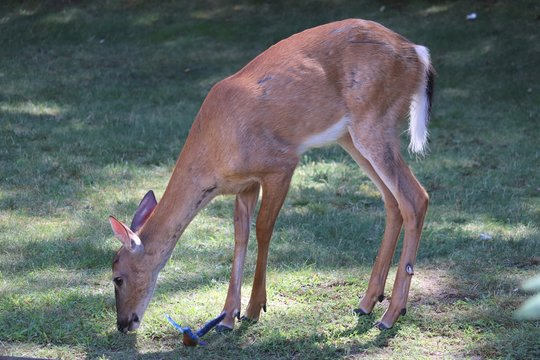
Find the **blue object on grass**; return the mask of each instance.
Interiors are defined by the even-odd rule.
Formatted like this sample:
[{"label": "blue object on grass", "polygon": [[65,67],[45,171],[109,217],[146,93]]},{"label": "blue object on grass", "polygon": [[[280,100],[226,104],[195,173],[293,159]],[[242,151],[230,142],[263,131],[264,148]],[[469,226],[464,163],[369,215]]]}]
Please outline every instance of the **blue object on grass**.
[{"label": "blue object on grass", "polygon": [[227,312],[222,312],[218,317],[209,321],[199,330],[195,333],[188,327],[183,327],[177,323],[167,314],[165,314],[166,319],[181,333],[183,334],[183,342],[185,346],[195,346],[199,345],[204,346],[206,343],[200,339],[203,336],[225,318]]}]

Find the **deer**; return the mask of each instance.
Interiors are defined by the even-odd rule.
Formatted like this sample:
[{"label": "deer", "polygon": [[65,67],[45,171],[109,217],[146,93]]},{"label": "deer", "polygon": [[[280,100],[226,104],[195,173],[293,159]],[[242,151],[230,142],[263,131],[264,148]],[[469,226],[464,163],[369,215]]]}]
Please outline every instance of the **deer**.
[{"label": "deer", "polygon": [[[383,302],[386,281],[402,227],[404,233],[401,253],[389,304],[381,319],[373,325],[382,330],[391,328],[405,311],[429,197],[404,160],[400,148],[400,136],[408,117],[409,152],[424,155],[427,149],[428,129],[434,85],[434,72],[428,48],[413,43],[382,25],[368,20],[349,19],[321,25],[298,33],[271,46],[236,73],[215,84],[203,102],[189,132],[159,204],[151,190],[141,200],[129,227],[111,215],[109,219],[114,235],[123,244],[113,257],[112,268],[116,305],[118,330],[125,333],[137,329],[153,295],[159,273],[166,264],[183,232],[199,211],[218,195],[235,195],[234,218],[234,259],[223,311],[226,315],[215,329],[221,332],[233,331],[236,320],[258,321],[262,310],[267,311],[266,275],[270,242],[276,220],[288,192],[293,174],[303,154],[310,149],[337,143],[348,153],[373,182],[381,194],[386,214],[385,229],[366,290],[355,312],[359,316],[371,313],[377,302]],[[261,191],[259,210],[255,222],[257,248],[252,290],[245,312],[241,318],[241,287],[250,229]]]}]

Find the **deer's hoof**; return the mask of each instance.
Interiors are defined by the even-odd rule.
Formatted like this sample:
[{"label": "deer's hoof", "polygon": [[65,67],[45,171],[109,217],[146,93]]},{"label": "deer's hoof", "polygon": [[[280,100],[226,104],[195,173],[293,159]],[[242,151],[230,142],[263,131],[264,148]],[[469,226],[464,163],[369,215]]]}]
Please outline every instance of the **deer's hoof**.
[{"label": "deer's hoof", "polygon": [[382,331],[391,329],[391,326],[388,326],[381,322],[376,322],[375,325],[375,327]]},{"label": "deer's hoof", "polygon": [[241,321],[244,323],[249,324],[253,324],[257,323],[257,320],[254,320],[250,318],[245,315],[244,314],[241,318]]},{"label": "deer's hoof", "polygon": [[370,314],[366,312],[360,308],[358,308],[353,310],[354,314],[356,314],[358,316],[363,316],[368,315]]},{"label": "deer's hoof", "polygon": [[215,327],[216,332],[220,334],[227,334],[233,331],[233,329],[225,325],[220,324]]}]

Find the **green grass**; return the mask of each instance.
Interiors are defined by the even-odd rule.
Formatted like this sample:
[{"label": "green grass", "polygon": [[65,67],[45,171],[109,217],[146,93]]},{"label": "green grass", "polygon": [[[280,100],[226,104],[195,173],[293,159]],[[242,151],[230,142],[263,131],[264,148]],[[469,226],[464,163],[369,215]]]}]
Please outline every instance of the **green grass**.
[{"label": "green grass", "polygon": [[[71,359],[284,358],[312,359],[399,358],[539,359],[540,322],[518,322],[512,314],[528,296],[517,289],[522,281],[538,274],[540,249],[540,153],[538,142],[540,131],[540,6],[534,1],[297,1],[180,1],[174,2],[106,1],[83,2],[37,1],[2,1],[0,17],[0,355],[34,356]],[[196,112],[210,87],[275,42],[302,29],[351,16],[376,20],[430,49],[438,72],[429,157],[408,162],[432,196],[406,316],[390,331],[380,332],[371,325],[381,316],[387,303],[377,306],[372,316],[357,319],[352,312],[365,288],[384,227],[384,208],[375,187],[342,150],[332,147],[306,153],[296,173],[288,199],[280,215],[271,246],[268,279],[269,309],[254,326],[243,325],[230,335],[208,334],[208,347],[187,350],[162,315],[169,312],[183,324],[199,325],[220,311],[225,298],[233,251],[232,197],[217,198],[189,226],[160,277],[158,288],[140,329],[129,336],[116,332],[113,288],[110,282],[110,261],[119,244],[113,237],[106,218],[111,213],[128,222],[141,196],[150,188],[161,196]],[[242,304],[247,304],[254,269],[256,244],[250,242]],[[466,13],[477,11],[477,21],[465,21]],[[389,275],[390,290],[396,266]]]}]

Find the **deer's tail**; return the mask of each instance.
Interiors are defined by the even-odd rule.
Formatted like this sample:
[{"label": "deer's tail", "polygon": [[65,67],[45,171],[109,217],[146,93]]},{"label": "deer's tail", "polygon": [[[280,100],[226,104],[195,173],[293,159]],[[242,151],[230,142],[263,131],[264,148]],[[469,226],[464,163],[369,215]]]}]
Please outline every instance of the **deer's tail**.
[{"label": "deer's tail", "polygon": [[428,124],[431,112],[432,99],[434,90],[434,82],[435,72],[431,64],[429,51],[425,46],[415,45],[415,49],[424,69],[422,73],[422,79],[418,88],[412,98],[410,106],[410,118],[409,129],[410,139],[409,150],[414,153],[420,154],[424,154],[426,150],[428,137]]}]

